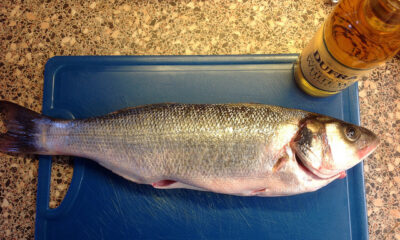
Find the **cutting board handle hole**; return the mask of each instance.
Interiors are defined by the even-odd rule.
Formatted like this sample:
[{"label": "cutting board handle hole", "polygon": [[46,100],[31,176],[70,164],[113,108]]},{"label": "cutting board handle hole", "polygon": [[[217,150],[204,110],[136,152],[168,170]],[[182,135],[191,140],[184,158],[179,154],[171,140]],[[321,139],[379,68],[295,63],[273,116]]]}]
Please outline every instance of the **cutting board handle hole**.
[{"label": "cutting board handle hole", "polygon": [[69,156],[52,156],[52,165],[50,187],[50,197],[49,208],[57,208],[61,203],[65,197],[68,190],[70,186],[73,174],[73,158]]},{"label": "cutting board handle hole", "polygon": [[6,133],[7,129],[6,129],[4,121],[5,119],[5,114],[1,112],[0,113],[0,135]]}]

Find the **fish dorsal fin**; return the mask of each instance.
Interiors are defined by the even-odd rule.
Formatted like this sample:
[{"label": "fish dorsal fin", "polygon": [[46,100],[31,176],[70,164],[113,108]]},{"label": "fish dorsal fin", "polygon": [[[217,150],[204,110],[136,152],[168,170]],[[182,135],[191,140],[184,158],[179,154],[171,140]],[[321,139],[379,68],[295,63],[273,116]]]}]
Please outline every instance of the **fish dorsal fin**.
[{"label": "fish dorsal fin", "polygon": [[119,114],[117,113],[128,111],[134,109],[148,107],[155,107],[166,106],[170,106],[178,104],[179,103],[169,102],[165,102],[167,103],[162,103],[150,104],[140,105],[132,107],[128,107],[120,109],[117,110],[109,113],[106,115],[110,115]]}]

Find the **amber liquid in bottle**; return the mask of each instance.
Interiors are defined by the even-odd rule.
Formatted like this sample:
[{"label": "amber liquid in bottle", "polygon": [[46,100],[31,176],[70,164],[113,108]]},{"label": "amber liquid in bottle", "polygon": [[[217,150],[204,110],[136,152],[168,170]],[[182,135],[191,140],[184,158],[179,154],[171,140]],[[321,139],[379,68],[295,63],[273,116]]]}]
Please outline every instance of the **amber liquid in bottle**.
[{"label": "amber liquid in bottle", "polygon": [[294,72],[296,81],[299,87],[309,94],[315,96],[329,96],[337,93],[359,80],[370,71],[395,55],[400,49],[400,0],[344,0],[339,3],[308,45],[303,51],[295,65]]}]

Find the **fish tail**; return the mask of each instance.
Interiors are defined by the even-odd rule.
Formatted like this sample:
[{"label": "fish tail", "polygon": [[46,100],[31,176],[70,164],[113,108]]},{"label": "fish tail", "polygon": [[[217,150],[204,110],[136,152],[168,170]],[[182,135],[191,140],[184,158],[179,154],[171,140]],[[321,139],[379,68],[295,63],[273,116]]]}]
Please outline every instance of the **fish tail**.
[{"label": "fish tail", "polygon": [[7,101],[0,101],[0,123],[2,122],[6,129],[5,133],[0,134],[0,152],[15,153],[43,153],[47,151],[41,145],[38,140],[41,136],[43,127],[47,122],[51,122],[51,119],[40,114],[18,105]]}]

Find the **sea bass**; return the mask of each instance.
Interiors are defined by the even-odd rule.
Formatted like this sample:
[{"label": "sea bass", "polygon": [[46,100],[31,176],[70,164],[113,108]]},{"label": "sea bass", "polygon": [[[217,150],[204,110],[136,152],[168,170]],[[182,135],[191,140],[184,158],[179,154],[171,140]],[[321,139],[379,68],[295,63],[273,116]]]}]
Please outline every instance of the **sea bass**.
[{"label": "sea bass", "polygon": [[0,135],[0,152],[28,153],[48,155],[70,155],[91,159],[122,177],[141,184],[149,184],[159,189],[182,188],[245,196],[278,196],[298,194],[316,190],[339,178],[345,177],[345,171],[358,163],[374,151],[378,144],[378,138],[370,130],[329,117],[300,110],[257,104],[154,104],[125,109],[103,116],[77,120],[64,120],[47,117],[7,101],[0,101],[0,109],[7,132]]}]

